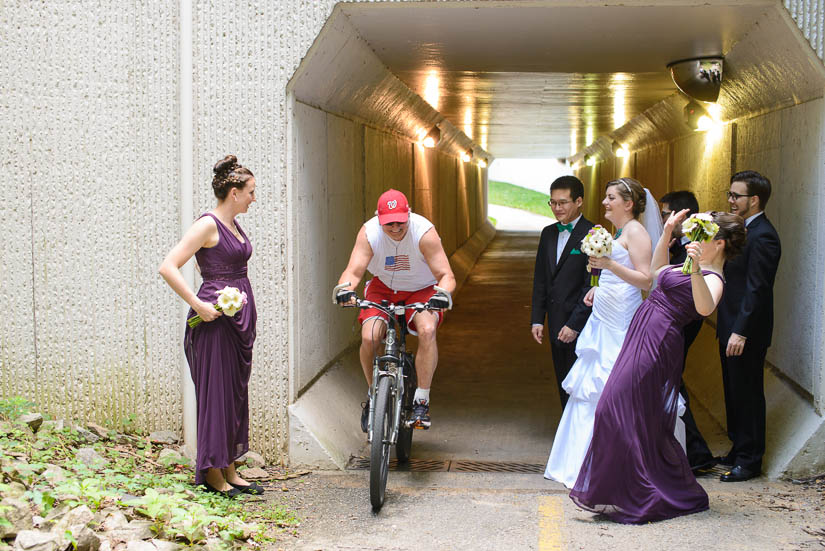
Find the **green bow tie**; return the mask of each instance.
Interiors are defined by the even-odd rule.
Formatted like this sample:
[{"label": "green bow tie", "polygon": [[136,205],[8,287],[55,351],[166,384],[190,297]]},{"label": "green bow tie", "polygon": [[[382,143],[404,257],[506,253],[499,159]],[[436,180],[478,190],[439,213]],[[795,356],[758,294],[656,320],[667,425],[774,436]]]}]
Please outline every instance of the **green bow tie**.
[{"label": "green bow tie", "polygon": [[558,230],[560,233],[564,231],[572,232],[574,226],[573,223],[566,224],[558,223]]}]

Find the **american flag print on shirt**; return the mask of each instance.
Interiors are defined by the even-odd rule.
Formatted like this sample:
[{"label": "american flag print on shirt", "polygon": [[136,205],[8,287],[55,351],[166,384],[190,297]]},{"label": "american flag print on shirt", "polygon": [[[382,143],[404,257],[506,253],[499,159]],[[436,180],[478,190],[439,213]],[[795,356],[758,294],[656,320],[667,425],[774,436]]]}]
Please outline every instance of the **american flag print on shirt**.
[{"label": "american flag print on shirt", "polygon": [[399,271],[410,271],[410,266],[409,259],[408,255],[399,255],[395,256],[389,256],[385,257],[385,270],[394,272]]}]

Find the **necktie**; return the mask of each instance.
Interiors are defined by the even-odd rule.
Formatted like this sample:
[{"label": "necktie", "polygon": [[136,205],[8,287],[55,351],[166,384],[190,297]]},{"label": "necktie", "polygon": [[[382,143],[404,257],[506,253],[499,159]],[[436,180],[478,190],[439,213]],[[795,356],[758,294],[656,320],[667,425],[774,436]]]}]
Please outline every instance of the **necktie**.
[{"label": "necktie", "polygon": [[558,230],[560,233],[564,231],[567,231],[572,233],[573,228],[573,224],[572,223],[566,224],[558,223]]}]

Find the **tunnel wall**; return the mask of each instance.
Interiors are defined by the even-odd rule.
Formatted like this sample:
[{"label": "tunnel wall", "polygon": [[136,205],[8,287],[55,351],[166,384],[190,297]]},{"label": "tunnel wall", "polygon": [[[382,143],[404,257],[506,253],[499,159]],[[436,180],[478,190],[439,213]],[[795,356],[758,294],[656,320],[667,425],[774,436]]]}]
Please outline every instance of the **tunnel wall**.
[{"label": "tunnel wall", "polygon": [[[825,101],[818,99],[802,104],[739,120],[707,132],[696,132],[633,154],[632,175],[649,187],[656,198],[671,190],[689,190],[695,192],[702,210],[729,210],[725,194],[732,174],[742,170],[757,170],[772,181],[772,194],[765,213],[776,227],[783,245],[774,291],[775,322],[772,343],[767,356],[766,393],[768,404],[768,447],[765,470],[772,475],[812,472],[825,467],[822,412],[824,398],[822,339],[825,317],[822,258],[825,247],[825,236],[815,229],[825,210],[823,131]],[[691,351],[685,376],[690,390],[724,427],[725,419],[720,367],[712,315]],[[587,189],[593,189],[619,175],[614,158],[577,171]],[[590,195],[586,211],[596,213],[598,195]]]}]

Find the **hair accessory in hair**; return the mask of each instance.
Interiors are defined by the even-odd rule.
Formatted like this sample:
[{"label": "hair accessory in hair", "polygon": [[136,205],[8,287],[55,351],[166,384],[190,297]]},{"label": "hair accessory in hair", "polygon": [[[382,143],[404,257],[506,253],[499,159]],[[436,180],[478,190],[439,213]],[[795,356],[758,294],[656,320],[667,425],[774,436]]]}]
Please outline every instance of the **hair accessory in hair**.
[{"label": "hair accessory in hair", "polygon": [[633,194],[633,193],[630,187],[624,179],[625,178],[621,178],[619,181],[624,185],[628,192],[629,194],[630,192],[632,198]]}]

